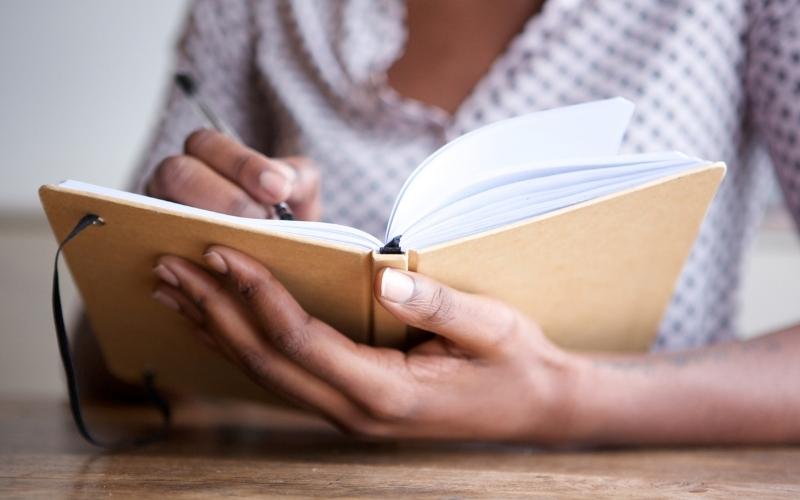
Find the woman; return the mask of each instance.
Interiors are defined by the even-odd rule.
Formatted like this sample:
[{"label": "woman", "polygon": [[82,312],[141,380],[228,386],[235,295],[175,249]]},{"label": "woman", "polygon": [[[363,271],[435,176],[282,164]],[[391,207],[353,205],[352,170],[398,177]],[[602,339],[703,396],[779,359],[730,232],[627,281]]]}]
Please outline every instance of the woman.
[{"label": "woman", "polygon": [[728,163],[729,171],[683,272],[650,354],[572,354],[549,343],[534,321],[501,302],[460,292],[412,272],[386,271],[378,277],[374,290],[382,305],[407,324],[439,334],[408,353],[359,345],[306,313],[264,267],[236,250],[214,246],[203,255],[213,274],[177,257],[163,256],[154,270],[161,282],[153,297],[198,323],[198,336],[265,387],[320,413],[344,429],[369,436],[512,440],[542,443],[718,443],[787,442],[800,440],[800,325],[750,341],[735,341],[732,328],[741,255],[762,213],[769,180],[765,158],[769,155],[792,213],[800,221],[800,7],[796,1],[728,0],[657,2],[603,2],[588,0],[525,0],[294,1],[194,3],[177,65],[198,77],[204,94],[253,149],[209,130],[191,132],[200,124],[185,100],[173,93],[137,187],[152,195],[212,210],[263,218],[271,204],[286,200],[301,219],[323,218],[381,233],[395,194],[412,167],[442,143],[480,125],[517,114],[620,94],[637,103],[637,115],[624,144],[625,151],[675,150]]}]

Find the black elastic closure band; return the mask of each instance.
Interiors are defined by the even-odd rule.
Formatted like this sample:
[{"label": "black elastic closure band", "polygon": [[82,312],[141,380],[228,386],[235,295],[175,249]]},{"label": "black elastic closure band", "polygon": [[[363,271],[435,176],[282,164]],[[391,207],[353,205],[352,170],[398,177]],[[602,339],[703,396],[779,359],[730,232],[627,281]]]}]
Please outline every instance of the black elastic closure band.
[{"label": "black elastic closure band", "polygon": [[53,314],[60,355],[65,373],[71,411],[74,421],[81,435],[90,443],[99,447],[111,449],[120,449],[141,445],[162,439],[168,432],[171,419],[171,412],[168,404],[157,392],[154,385],[154,375],[148,371],[143,374],[144,387],[150,400],[159,411],[162,417],[162,425],[159,430],[147,435],[107,442],[97,439],[88,429],[81,410],[80,395],[63,314],[59,283],[58,266],[60,256],[65,245],[85,229],[91,226],[101,226],[106,223],[100,216],[93,214],[87,214],[81,219],[60,244],[56,253],[54,267],[52,297]]}]

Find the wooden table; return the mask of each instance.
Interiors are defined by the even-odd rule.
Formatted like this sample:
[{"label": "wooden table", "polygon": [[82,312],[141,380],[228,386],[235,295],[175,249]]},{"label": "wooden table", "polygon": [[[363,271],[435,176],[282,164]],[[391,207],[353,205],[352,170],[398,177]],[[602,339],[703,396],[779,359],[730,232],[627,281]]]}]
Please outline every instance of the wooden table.
[{"label": "wooden table", "polygon": [[[244,496],[388,498],[402,496],[418,498],[529,497],[553,498],[606,495],[616,497],[729,497],[734,496],[800,498],[800,448],[729,448],[564,451],[542,451],[531,447],[481,444],[363,443],[338,434],[322,422],[280,411],[241,405],[184,404],[177,408],[175,428],[169,440],[132,451],[113,453],[99,451],[82,442],[69,418],[65,404],[55,401],[24,402],[0,401],[0,497],[73,498],[102,496],[149,498]],[[95,408],[93,418],[119,427],[145,419],[142,409],[118,408]]]}]

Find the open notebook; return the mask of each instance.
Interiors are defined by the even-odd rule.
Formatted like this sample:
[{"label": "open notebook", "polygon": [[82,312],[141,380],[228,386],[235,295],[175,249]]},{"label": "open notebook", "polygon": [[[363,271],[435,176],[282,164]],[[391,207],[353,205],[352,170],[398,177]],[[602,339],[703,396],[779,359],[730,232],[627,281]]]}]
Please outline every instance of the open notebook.
[{"label": "open notebook", "polygon": [[627,155],[616,154],[633,110],[633,104],[622,97],[536,113],[497,122],[456,139],[429,157],[408,177],[397,198],[391,214],[384,243],[371,234],[346,226],[318,222],[245,219],[207,211],[130,193],[71,180],[60,183],[59,187],[92,193],[255,228],[271,229],[306,238],[368,250],[379,250],[386,242],[401,248],[421,250],[439,244],[488,231],[586,201],[606,196],[706,165],[710,162],[675,152]]},{"label": "open notebook", "polygon": [[372,295],[372,280],[379,269],[388,266],[419,271],[462,290],[491,295],[510,302],[539,322],[548,336],[564,347],[580,349],[642,350],[651,342],[677,276],[726,167],[676,152],[618,155],[618,151],[634,107],[621,97],[530,114],[490,124],[450,142],[422,162],[407,179],[393,206],[384,240],[348,226],[316,222],[243,219],[71,180],[41,188],[41,199],[57,238],[62,239],[82,215],[92,212],[102,216],[107,224],[80,236],[65,253],[109,364],[122,377],[135,378],[144,366],[157,367],[177,384],[219,388],[221,379],[208,376],[207,362],[236,379],[182,332],[189,325],[151,302],[149,295],[154,283],[150,270],[158,255],[171,252],[198,261],[203,249],[214,242],[236,247],[263,261],[309,311],[358,341],[391,346],[402,346],[410,332],[379,305]]}]

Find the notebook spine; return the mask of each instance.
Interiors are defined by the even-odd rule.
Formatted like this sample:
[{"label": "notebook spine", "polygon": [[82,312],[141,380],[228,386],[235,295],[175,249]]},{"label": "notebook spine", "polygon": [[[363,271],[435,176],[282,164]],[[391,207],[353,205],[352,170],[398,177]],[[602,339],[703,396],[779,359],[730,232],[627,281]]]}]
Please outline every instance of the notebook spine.
[{"label": "notebook spine", "polygon": [[[369,341],[372,345],[397,348],[404,346],[406,342],[406,325],[382,306],[373,291],[369,291],[372,298],[371,324]],[[373,286],[381,269],[390,268],[402,270],[408,270],[408,255],[402,253],[398,254],[382,254],[378,250],[372,254],[372,277],[371,282]]]}]

